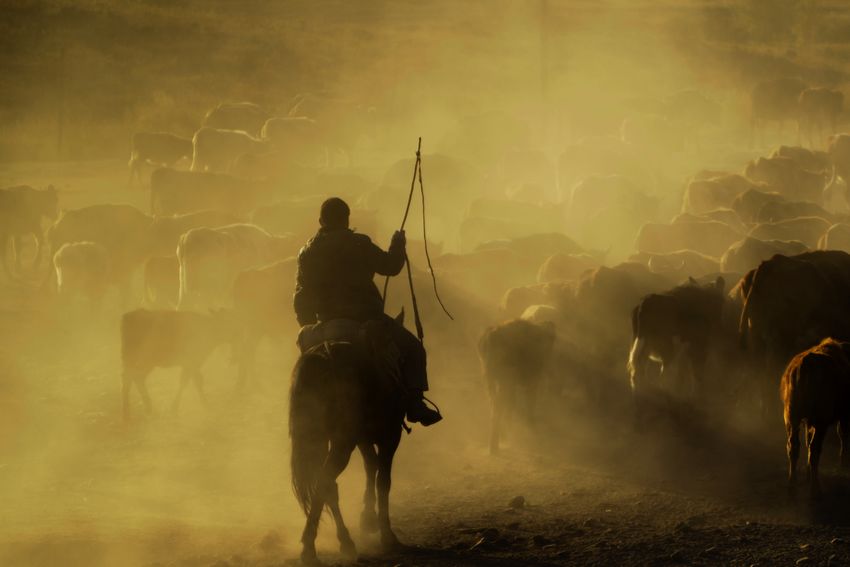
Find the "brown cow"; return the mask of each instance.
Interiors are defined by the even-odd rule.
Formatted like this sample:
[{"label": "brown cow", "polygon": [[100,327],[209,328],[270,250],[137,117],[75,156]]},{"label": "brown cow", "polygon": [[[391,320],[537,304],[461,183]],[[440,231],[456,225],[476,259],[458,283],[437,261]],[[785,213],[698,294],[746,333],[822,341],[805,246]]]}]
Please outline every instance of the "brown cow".
[{"label": "brown cow", "polygon": [[792,356],[816,344],[825,336],[832,336],[841,340],[850,339],[850,298],[847,293],[850,283],[850,254],[838,251],[813,251],[790,257],[777,255],[762,263],[748,276],[752,282],[745,296],[739,324],[739,337],[758,367],[763,369],[763,401],[771,400],[776,378]]},{"label": "brown cow", "polygon": [[850,440],[850,344],[827,337],[817,345],[794,356],[783,373],[781,381],[781,396],[784,408],[784,419],[787,436],[787,444],[789,489],[794,490],[800,446],[800,428],[804,421],[809,454],[808,465],[810,489],[813,496],[819,496],[821,489],[819,475],[819,460],[827,430],[837,422],[841,446],[840,453],[842,469],[850,468],[850,455],[847,445]]},{"label": "brown cow", "polygon": [[177,411],[184,388],[191,378],[203,401],[203,379],[201,367],[215,348],[222,344],[235,342],[240,332],[231,314],[223,310],[208,314],[167,310],[155,310],[139,309],[124,314],[121,321],[122,383],[123,412],[125,421],[130,415],[130,388],[135,384],[141,395],[147,412],[151,413],[153,408],[146,384],[146,377],[155,368],[181,366],[181,379],[177,394],[172,405],[173,411]]}]

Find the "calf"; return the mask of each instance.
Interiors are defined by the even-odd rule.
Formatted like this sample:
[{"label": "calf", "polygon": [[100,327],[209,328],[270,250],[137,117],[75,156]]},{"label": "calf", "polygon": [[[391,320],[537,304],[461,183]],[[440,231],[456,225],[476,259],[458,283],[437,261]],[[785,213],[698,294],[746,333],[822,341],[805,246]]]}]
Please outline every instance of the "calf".
[{"label": "calf", "polygon": [[793,489],[796,478],[796,471],[800,445],[799,436],[801,423],[805,422],[807,432],[809,477],[811,493],[815,496],[820,493],[819,460],[827,429],[837,422],[841,446],[841,466],[846,469],[850,464],[847,448],[850,432],[850,343],[827,338],[817,345],[796,355],[789,363],[783,374],[781,382],[781,396],[784,407],[784,419],[787,437],[789,487]]},{"label": "calf", "polygon": [[481,337],[478,350],[491,401],[490,454],[498,453],[501,425],[505,415],[515,410],[521,411],[528,420],[532,420],[537,391],[553,348],[555,337],[555,326],[550,322],[537,323],[521,319],[515,319],[490,328]]},{"label": "calf", "polygon": [[123,393],[122,394],[124,420],[129,419],[130,414],[129,399],[131,387],[135,384],[141,395],[147,412],[152,413],[152,404],[146,385],[146,378],[154,368],[179,366],[181,370],[181,379],[178,391],[173,403],[173,410],[177,411],[182,393],[188,381],[192,380],[202,400],[204,399],[201,367],[215,348],[226,343],[232,343],[238,335],[238,329],[227,312],[219,311],[209,314],[163,310],[138,309],[124,314],[121,323],[121,340]]},{"label": "calf", "polygon": [[145,163],[165,167],[172,167],[183,158],[191,158],[193,150],[192,140],[165,132],[138,132],[133,135],[131,155],[128,165],[130,172],[129,184],[139,180],[141,165]]}]

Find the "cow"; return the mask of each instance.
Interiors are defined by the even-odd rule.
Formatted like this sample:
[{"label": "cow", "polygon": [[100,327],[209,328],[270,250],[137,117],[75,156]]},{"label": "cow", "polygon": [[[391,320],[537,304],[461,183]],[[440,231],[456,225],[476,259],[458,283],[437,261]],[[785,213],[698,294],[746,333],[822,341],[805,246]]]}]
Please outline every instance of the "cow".
[{"label": "cow", "polygon": [[799,169],[815,172],[824,172],[830,170],[832,166],[828,153],[824,151],[811,149],[799,146],[793,146],[781,145],[771,153],[770,157],[783,157],[791,159]]},{"label": "cow", "polygon": [[704,222],[664,223],[647,223],[641,227],[635,242],[635,249],[639,252],[654,254],[661,254],[685,250],[692,250],[709,256],[718,257],[733,243],[741,239],[741,234],[729,225],[715,221]]},{"label": "cow", "polygon": [[254,225],[248,224],[235,224],[214,229],[208,228],[195,228],[180,236],[177,252],[180,269],[180,288],[178,306],[182,310],[204,305],[227,304],[231,302],[233,282],[238,273],[246,269],[261,266],[294,255],[298,248],[297,240],[291,235],[274,236]]},{"label": "cow", "polygon": [[608,361],[610,373],[622,372],[622,367],[614,362],[626,359],[632,338],[628,328],[632,310],[642,297],[651,293],[657,293],[674,286],[677,282],[662,274],[654,274],[644,264],[625,262],[612,267],[603,266],[583,274],[577,284],[570,317],[574,322],[574,335],[579,346],[596,359]]},{"label": "cow", "polygon": [[762,223],[755,226],[749,231],[748,236],[763,240],[800,241],[811,249],[815,249],[821,237],[830,227],[831,223],[823,218],[815,217],[801,217],[775,222]]},{"label": "cow", "polygon": [[764,204],[755,217],[756,223],[767,223],[776,222],[793,219],[801,217],[817,217],[832,222],[834,221],[835,216],[819,205],[808,201],[772,201]]},{"label": "cow", "polygon": [[550,322],[538,323],[521,319],[515,319],[487,329],[479,340],[478,351],[491,402],[490,453],[495,454],[499,452],[502,420],[515,410],[529,422],[533,421],[538,388],[543,378],[543,374],[551,354],[555,338],[555,326]]},{"label": "cow", "polygon": [[796,472],[800,448],[800,429],[804,422],[809,455],[807,468],[812,497],[819,497],[821,490],[819,475],[819,459],[828,428],[837,423],[840,442],[840,460],[842,469],[850,468],[850,452],[847,445],[850,441],[850,343],[826,337],[818,344],[794,356],[788,364],[782,375],[780,388],[787,439],[789,490],[795,490]]},{"label": "cow", "polygon": [[243,218],[231,212],[211,209],[169,216],[155,216],[149,228],[149,243],[148,254],[156,256],[173,256],[176,252],[177,243],[180,235],[194,228],[205,227],[214,228],[243,222]]},{"label": "cow", "polygon": [[673,280],[686,280],[690,277],[696,278],[719,272],[720,266],[718,259],[692,250],[681,250],[663,254],[653,254],[641,253],[631,256],[630,261],[639,262],[645,264],[651,272],[664,275]]},{"label": "cow", "polygon": [[352,154],[361,140],[365,137],[373,134],[376,112],[375,108],[361,104],[355,100],[333,97],[326,94],[300,93],[293,98],[286,116],[290,118],[308,118],[316,121],[318,136],[323,145],[327,147],[329,164],[331,151],[343,154],[348,165],[352,164]]},{"label": "cow", "polygon": [[730,246],[720,259],[720,269],[725,272],[746,273],[754,269],[762,262],[778,254],[789,256],[800,254],[809,250],[804,243],[797,241],[762,240],[748,236]]},{"label": "cow", "polygon": [[736,211],[728,208],[717,208],[700,214],[680,213],[673,218],[671,222],[675,223],[717,221],[728,225],[738,232],[746,232],[748,228]]},{"label": "cow", "polygon": [[638,186],[625,177],[616,176],[592,176],[584,179],[573,188],[567,218],[571,233],[585,246],[610,251],[610,257],[621,260],[631,252],[631,244],[643,223],[654,220],[657,215],[659,202],[657,198],[647,194]]},{"label": "cow", "polygon": [[850,252],[850,224],[844,223],[839,223],[833,225],[823,234],[818,243],[818,249],[823,250],[840,250],[846,252]]},{"label": "cow", "polygon": [[47,231],[47,241],[53,254],[65,243],[87,241],[102,245],[108,252],[110,271],[110,282],[119,289],[124,305],[129,300],[132,278],[147,256],[149,230],[153,219],[133,206],[120,204],[100,204],[81,208],[63,211],[57,220]]},{"label": "cow", "polygon": [[727,174],[707,179],[694,179],[689,182],[686,188],[683,200],[682,212],[700,214],[720,208],[729,208],[736,197],[740,194],[750,189],[757,189],[763,186],[739,174]]},{"label": "cow", "polygon": [[275,152],[279,152],[286,162],[308,167],[325,166],[329,164],[328,150],[323,138],[323,134],[315,120],[304,116],[296,117],[273,117],[266,121],[261,130],[261,138],[269,142]]},{"label": "cow", "polygon": [[193,147],[191,171],[196,172],[215,172],[224,173],[229,172],[235,160],[240,156],[247,153],[262,153],[269,150],[269,142],[253,137],[245,132],[236,130],[224,130],[205,127],[198,130],[194,135],[192,141]]},{"label": "cow", "polygon": [[792,158],[780,156],[766,158],[762,157],[750,161],[747,165],[745,171],[746,176],[754,181],[761,182],[775,189],[786,198],[792,200],[816,202],[821,202],[823,198],[823,191],[829,180],[828,175],[823,171],[813,172],[800,168]]},{"label": "cow", "polygon": [[182,137],[166,132],[138,132],[133,135],[130,159],[128,164],[129,170],[129,185],[140,180],[141,164],[148,164],[163,167],[173,167],[183,158],[191,159],[193,151],[193,144],[191,139]]},{"label": "cow", "polygon": [[826,150],[833,168],[834,174],[838,176],[847,183],[850,184],[850,134],[836,134],[828,138],[827,150]]},{"label": "cow", "polygon": [[705,364],[711,343],[722,328],[725,280],[718,276],[714,283],[702,286],[693,280],[666,292],[646,295],[632,311],[632,325],[633,341],[627,364],[632,392],[638,399],[646,389],[645,379],[649,360],[658,360],[662,366],[662,377],[669,376],[671,366],[678,375],[673,378],[673,388],[681,388],[683,379],[681,363],[686,362],[691,370],[695,392],[699,393],[704,386],[703,377]]},{"label": "cow", "polygon": [[154,170],[151,177],[150,209],[152,214],[163,215],[171,215],[189,213],[209,209],[231,212],[235,214],[246,214],[258,206],[273,202],[277,197],[276,189],[277,183],[273,181],[240,179],[226,174],[174,170],[166,168]]},{"label": "cow", "polygon": [[179,265],[176,255],[168,255],[164,256],[151,256],[145,261],[143,275],[145,295],[145,305],[151,308],[170,309],[176,308],[179,297]]},{"label": "cow", "polygon": [[537,273],[537,283],[545,283],[559,281],[569,281],[576,280],[581,274],[590,269],[597,268],[600,264],[597,258],[585,253],[569,254],[560,252],[550,256],[544,260]]},{"label": "cow", "polygon": [[189,380],[193,382],[202,400],[204,400],[203,379],[201,368],[212,352],[220,345],[234,343],[238,338],[239,330],[231,314],[223,309],[210,313],[200,313],[180,311],[139,309],[123,314],[121,321],[122,394],[124,420],[128,420],[130,416],[130,392],[133,385],[139,390],[147,413],[151,414],[153,409],[146,383],[146,378],[154,368],[181,367],[180,384],[171,409],[177,411],[183,391]]},{"label": "cow", "polygon": [[758,213],[765,204],[771,202],[782,201],[786,199],[780,194],[772,191],[764,191],[760,189],[749,189],[736,197],[733,201],[731,207],[738,215],[741,220],[745,223],[755,223]]},{"label": "cow", "polygon": [[240,319],[244,334],[238,353],[239,375],[238,382],[241,388],[247,384],[253,374],[256,350],[261,340],[265,337],[295,336],[299,330],[294,317],[290,316],[297,264],[296,258],[288,258],[269,265],[242,271],[236,276],[233,286],[233,303],[235,315]]},{"label": "cow", "polygon": [[784,122],[797,120],[800,94],[808,87],[801,79],[794,77],[780,77],[763,81],[756,84],[751,94],[751,106],[750,110],[751,126],[751,147],[755,145],[757,135],[760,139],[760,143],[764,146],[764,136],[767,123],[775,121],[778,125],[777,138],[781,138]]},{"label": "cow", "polygon": [[228,130],[241,130],[254,137],[259,136],[262,126],[272,116],[267,110],[254,103],[248,102],[237,102],[235,103],[221,103],[208,111],[202,122],[202,126],[207,127]]},{"label": "cow", "polygon": [[546,283],[541,283],[511,288],[504,293],[499,303],[500,316],[505,319],[511,319],[521,317],[528,308],[535,305],[547,305],[555,308],[562,313],[570,313],[575,307],[575,297],[577,285],[577,281],[554,281]]},{"label": "cow", "polygon": [[[745,295],[738,328],[739,340],[763,374],[760,382],[763,389],[763,403],[770,399],[781,370],[794,355],[817,344],[824,337],[830,336],[842,340],[850,339],[850,299],[846,291],[850,285],[850,255],[840,251],[812,251],[794,256],[777,255],[761,263],[748,277],[752,283]],[[764,410],[771,409],[765,405]]]},{"label": "cow", "polygon": [[110,283],[109,253],[103,245],[92,242],[74,242],[63,244],[53,256],[53,266],[55,270],[59,298],[67,304],[78,298],[83,298],[88,301],[92,311],[98,311]]},{"label": "cow", "polygon": [[7,252],[11,248],[14,254],[17,273],[21,271],[20,238],[31,234],[35,238],[36,246],[35,258],[32,267],[37,270],[41,259],[44,237],[42,226],[42,219],[54,220],[57,216],[58,196],[56,189],[51,185],[44,190],[37,190],[29,186],[23,185],[0,189],[0,254],[7,275],[13,276]]},{"label": "cow", "polygon": [[841,91],[825,87],[813,87],[804,90],[799,94],[798,143],[802,144],[804,136],[809,146],[813,148],[822,144],[827,136],[835,133],[838,119],[843,109],[844,96]]}]

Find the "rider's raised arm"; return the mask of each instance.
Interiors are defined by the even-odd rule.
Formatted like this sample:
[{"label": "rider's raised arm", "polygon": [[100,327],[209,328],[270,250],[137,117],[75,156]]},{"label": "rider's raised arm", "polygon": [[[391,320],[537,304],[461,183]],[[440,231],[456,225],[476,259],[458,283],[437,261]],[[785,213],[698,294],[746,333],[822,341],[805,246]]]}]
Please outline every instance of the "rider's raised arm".
[{"label": "rider's raised arm", "polygon": [[405,242],[403,236],[399,238],[395,234],[388,251],[384,251],[369,240],[368,249],[369,262],[372,270],[379,275],[388,276],[394,276],[398,274],[404,266],[405,258]]}]

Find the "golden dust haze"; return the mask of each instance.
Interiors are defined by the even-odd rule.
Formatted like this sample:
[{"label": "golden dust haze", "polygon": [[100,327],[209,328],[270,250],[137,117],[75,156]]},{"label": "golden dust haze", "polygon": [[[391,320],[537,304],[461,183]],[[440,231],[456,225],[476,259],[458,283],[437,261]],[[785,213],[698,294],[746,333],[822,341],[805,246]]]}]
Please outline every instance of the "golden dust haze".
[{"label": "golden dust haze", "polygon": [[[300,113],[316,120],[322,136],[321,158],[285,171],[272,181],[273,201],[293,202],[291,220],[267,230],[294,233],[299,245],[317,228],[318,206],[325,196],[343,195],[353,207],[352,224],[385,248],[404,214],[417,140],[421,136],[428,240],[439,287],[455,321],[445,318],[434,298],[423,249],[421,205],[416,193],[406,234],[425,331],[432,396],[446,417],[441,424],[405,435],[395,461],[391,514],[401,540],[430,550],[390,564],[639,564],[677,551],[666,538],[678,523],[703,515],[711,522],[778,524],[782,534],[813,519],[808,510],[773,507],[784,495],[784,443],[779,417],[764,426],[753,401],[718,378],[710,426],[689,413],[702,402],[685,396],[649,431],[634,431],[626,365],[632,337],[627,311],[600,308],[576,295],[578,274],[560,283],[563,303],[550,297],[526,303],[557,303],[559,352],[538,397],[533,424],[519,416],[506,424],[499,456],[488,455],[490,404],[476,349],[486,327],[517,315],[503,301],[507,289],[538,285],[539,249],[474,254],[479,245],[545,233],[562,233],[589,268],[635,260],[637,233],[646,222],[668,222],[681,211],[685,185],[699,170],[742,173],[748,162],[782,145],[800,145],[794,120],[752,134],[750,96],[757,82],[799,76],[807,85],[844,89],[850,72],[850,9],[841,2],[806,0],[524,0],[333,0],[233,1],[3,0],[0,11],[0,187],[54,185],[62,212],[105,203],[132,205],[149,215],[151,164],[142,166],[140,181],[128,184],[127,162],[134,132],[168,132],[191,139],[209,110],[221,103],[251,101],[275,116],[287,116],[300,96],[308,96]],[[188,386],[178,413],[168,410],[179,381],[178,368],[156,369],[147,377],[155,412],[148,417],[134,389],[129,421],[122,420],[120,316],[145,304],[142,266],[134,270],[127,299],[110,285],[99,307],[57,296],[49,253],[35,268],[33,239],[25,237],[16,250],[24,265],[0,276],[0,566],[266,566],[297,562],[304,519],[289,486],[288,396],[297,328],[288,300],[275,314],[284,332],[262,339],[249,385],[237,388],[236,353],[226,345],[215,350],[204,366],[207,404]],[[356,534],[364,475],[358,454],[339,480],[343,513]],[[615,175],[628,194],[588,191],[588,209],[578,209],[575,188],[592,177]],[[408,328],[414,329],[405,273],[389,284],[388,313],[406,308]],[[329,515],[320,525],[319,555],[333,564],[342,561]],[[665,274],[665,287],[720,272],[720,254],[708,254],[716,269]],[[384,565],[376,537],[355,537],[366,564]],[[700,102],[671,118],[669,102],[682,92],[694,92]],[[571,313],[593,308],[588,326],[572,325]],[[504,546],[488,546],[487,526],[497,526]],[[599,551],[605,525],[615,551]],[[517,511],[507,504],[519,494],[530,503]],[[728,291],[744,274],[726,274]],[[226,210],[247,222],[253,211]],[[848,115],[841,113],[836,131],[846,130]],[[189,170],[191,154],[174,165]],[[825,136],[810,145],[825,149]]]}]

